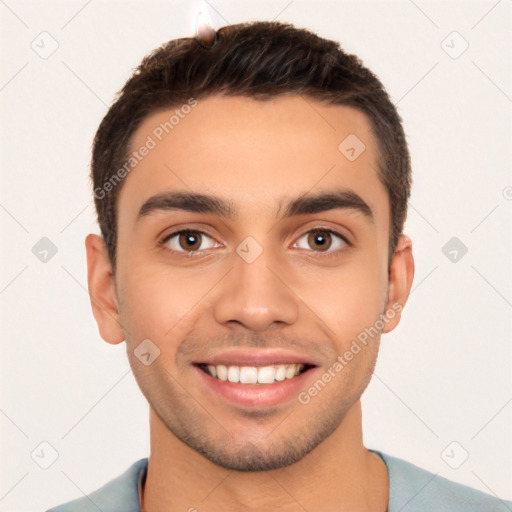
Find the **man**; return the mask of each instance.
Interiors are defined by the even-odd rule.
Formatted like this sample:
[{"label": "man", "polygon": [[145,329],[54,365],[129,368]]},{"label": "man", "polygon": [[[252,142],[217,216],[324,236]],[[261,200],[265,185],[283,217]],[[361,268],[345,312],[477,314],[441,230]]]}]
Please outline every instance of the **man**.
[{"label": "man", "polygon": [[113,345],[125,341],[132,370],[150,406],[151,457],[138,461],[121,476],[84,498],[53,508],[51,512],[102,511],[336,511],[488,511],[512,509],[512,504],[434,475],[411,464],[363,446],[360,397],[371,379],[382,334],[396,328],[411,288],[414,271],[411,240],[402,233],[410,190],[410,160],[400,119],[381,83],[355,56],[345,54],[336,43],[281,23],[260,22],[224,27],[208,40],[188,38],[169,42],[146,57],[125,86],[100,125],[94,142],[92,168],[95,200],[102,236],[87,236],[88,282],[93,312],[103,339]]}]

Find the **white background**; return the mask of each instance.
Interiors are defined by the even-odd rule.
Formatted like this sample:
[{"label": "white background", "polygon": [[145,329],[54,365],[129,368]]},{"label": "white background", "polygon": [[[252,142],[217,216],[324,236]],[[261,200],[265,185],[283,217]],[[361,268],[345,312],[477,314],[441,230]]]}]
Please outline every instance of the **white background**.
[{"label": "white background", "polygon": [[[260,19],[287,21],[341,42],[343,48],[360,56],[385,84],[404,119],[413,161],[414,185],[406,231],[413,238],[417,274],[400,328],[383,338],[376,374],[364,398],[365,445],[409,460],[433,472],[512,500],[511,385],[510,187],[511,39],[511,1],[360,1],[188,2],[154,1],[139,2],[87,1],[36,2],[5,0],[0,1],[1,30],[1,73],[0,80],[2,185],[0,199],[2,246],[0,301],[2,317],[1,372],[1,453],[0,512],[39,511],[95,490],[149,453],[148,407],[129,370],[124,344],[113,346],[101,341],[92,316],[86,289],[85,235],[97,232],[88,176],[91,140],[113,97],[145,54],[168,39],[193,35],[197,10],[204,5],[216,26]],[[48,469],[41,469],[30,454],[44,440],[60,455]],[[468,50],[453,60],[440,45],[455,30],[470,44]],[[60,47],[47,59],[40,58],[30,45],[46,30]],[[454,264],[440,250],[454,235],[468,247],[468,253]],[[31,251],[40,238],[47,237],[59,248],[57,254],[44,264]],[[455,440],[454,458],[468,451],[469,459],[457,469],[449,468],[440,453]],[[456,53],[464,42],[453,35],[446,42]]]}]

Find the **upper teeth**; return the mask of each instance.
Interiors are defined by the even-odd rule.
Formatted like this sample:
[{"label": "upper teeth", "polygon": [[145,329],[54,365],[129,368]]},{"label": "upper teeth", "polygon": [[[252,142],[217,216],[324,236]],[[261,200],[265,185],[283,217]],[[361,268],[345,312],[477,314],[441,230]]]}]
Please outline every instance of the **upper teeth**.
[{"label": "upper teeth", "polygon": [[272,366],[255,367],[247,366],[228,366],[220,364],[221,365],[208,365],[207,368],[210,375],[224,381],[234,382],[232,383],[253,384],[257,383],[266,384],[270,384],[276,381],[282,381],[286,379],[290,379],[299,374],[304,368],[304,364],[284,364]]}]

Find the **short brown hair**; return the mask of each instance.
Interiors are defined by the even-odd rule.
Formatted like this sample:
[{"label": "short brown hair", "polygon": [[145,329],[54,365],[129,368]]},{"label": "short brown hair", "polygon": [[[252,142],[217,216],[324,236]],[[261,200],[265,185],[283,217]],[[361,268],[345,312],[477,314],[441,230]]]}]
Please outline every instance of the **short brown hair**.
[{"label": "short brown hair", "polygon": [[393,254],[404,225],[411,185],[410,158],[400,117],[379,79],[363,65],[358,57],[345,53],[337,42],[321,38],[309,30],[297,28],[290,24],[263,21],[226,26],[218,30],[214,47],[206,48],[193,37],[171,40],[147,55],[126,83],[102,121],[94,138],[91,170],[98,221],[112,266],[115,272],[117,233],[117,200],[122,184],[107,187],[116,172],[126,166],[133,134],[148,115],[187,103],[190,98],[203,98],[215,94],[249,97],[260,100],[270,99],[281,95],[300,94],[329,104],[354,107],[368,116],[379,147],[379,177],[386,188],[390,199],[390,227],[389,254]]}]

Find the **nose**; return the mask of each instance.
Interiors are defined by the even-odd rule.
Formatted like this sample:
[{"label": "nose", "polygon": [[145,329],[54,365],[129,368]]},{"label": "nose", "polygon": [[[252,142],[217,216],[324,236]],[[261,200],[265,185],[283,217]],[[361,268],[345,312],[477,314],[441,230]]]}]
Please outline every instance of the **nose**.
[{"label": "nose", "polygon": [[232,326],[238,324],[252,331],[263,331],[267,329],[292,324],[297,321],[299,310],[298,298],[287,283],[287,279],[282,270],[266,256],[266,251],[264,251],[256,260],[249,263],[240,257],[235,258],[234,267],[220,284],[213,307],[213,311],[216,321],[223,325]]}]

